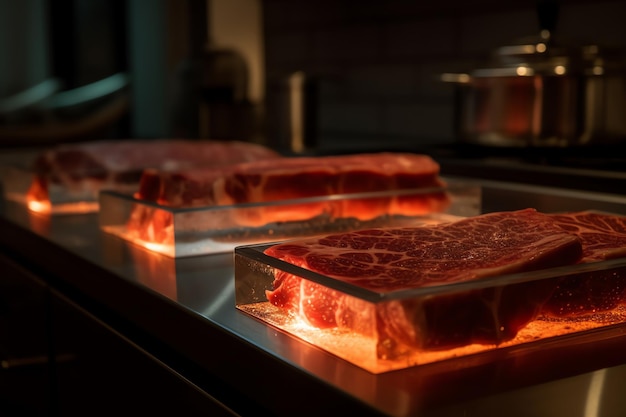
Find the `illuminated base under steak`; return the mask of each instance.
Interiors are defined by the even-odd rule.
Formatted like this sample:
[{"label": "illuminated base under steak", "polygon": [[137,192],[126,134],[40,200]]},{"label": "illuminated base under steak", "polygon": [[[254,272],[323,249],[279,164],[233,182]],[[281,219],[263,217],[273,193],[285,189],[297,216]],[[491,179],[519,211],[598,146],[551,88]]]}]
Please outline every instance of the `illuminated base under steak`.
[{"label": "illuminated base under steak", "polygon": [[311,326],[296,317],[288,315],[285,311],[266,302],[238,305],[238,309],[262,321],[327,351],[370,372],[375,374],[462,357],[509,347],[528,344],[530,346],[560,337],[621,324],[626,328],[626,306],[620,306],[613,311],[568,319],[538,318],[530,323],[513,339],[499,345],[489,345],[473,344],[453,349],[432,351],[414,350],[402,357],[392,360],[378,358],[376,352],[377,340],[348,330],[339,328],[319,329]]}]

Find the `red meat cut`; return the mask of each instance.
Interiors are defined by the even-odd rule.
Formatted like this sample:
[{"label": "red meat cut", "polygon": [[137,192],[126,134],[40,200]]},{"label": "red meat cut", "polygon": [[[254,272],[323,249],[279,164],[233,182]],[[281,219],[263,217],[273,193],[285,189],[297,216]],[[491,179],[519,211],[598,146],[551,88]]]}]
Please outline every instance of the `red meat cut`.
[{"label": "red meat cut", "polygon": [[577,235],[583,241],[583,256],[580,262],[588,262],[599,261],[618,258],[626,256],[626,217],[617,215],[591,211],[585,211],[581,212],[560,214],[551,214],[551,216],[559,228],[566,232]]},{"label": "red meat cut", "polygon": [[[425,193],[368,198],[321,199],[300,204],[265,205],[248,210],[233,210],[230,225],[256,227],[272,223],[308,220],[324,214],[332,218],[356,218],[360,220],[370,220],[379,216],[397,214],[410,216],[443,211],[450,203],[449,195],[441,189],[445,185],[439,176],[439,165],[431,158],[425,155],[402,153],[374,153],[333,156],[305,157],[287,157],[275,160],[262,160],[209,169],[197,169],[167,172],[148,169],[142,177],[141,185],[136,197],[171,207],[225,206],[280,201],[343,194],[411,189],[422,189]],[[150,236],[166,236],[158,231],[170,226],[170,217],[135,212],[127,228],[138,231],[151,230]]]},{"label": "red meat cut", "polygon": [[45,201],[49,199],[50,187],[60,187],[69,192],[81,193],[94,200],[102,187],[118,189],[123,186],[130,186],[135,190],[145,168],[170,169],[178,169],[199,166],[213,166],[279,157],[279,153],[260,145],[236,141],[231,142],[206,140],[161,139],[159,140],[109,140],[85,142],[58,145],[40,154],[33,163],[34,180],[29,192],[30,197],[38,201]]},{"label": "red meat cut", "polygon": [[[533,209],[519,211],[491,213],[439,225],[404,228],[371,229],[282,243],[265,249],[268,255],[348,284],[383,294],[403,290],[478,280],[504,274],[528,271],[576,263],[582,255],[582,246],[579,238],[554,225],[552,218]],[[520,329],[536,317],[541,306],[553,291],[555,283],[548,280],[522,282],[513,285],[481,288],[420,298],[395,299],[375,304],[374,310],[366,308],[369,303],[281,270],[277,270],[272,290],[266,293],[269,302],[299,316],[315,327],[343,327],[377,337],[379,357],[395,357],[406,347],[428,349],[447,348],[476,343],[500,343],[514,337]]]},{"label": "red meat cut", "polygon": [[[592,276],[588,273],[575,274],[564,278],[553,295],[546,304],[542,311],[545,315],[560,317],[577,316],[611,310],[626,300],[626,271],[622,268],[603,271],[594,271]],[[583,245],[583,256],[579,263],[585,263],[626,257],[626,217],[590,211],[551,215],[556,225],[564,231],[579,236]]]}]

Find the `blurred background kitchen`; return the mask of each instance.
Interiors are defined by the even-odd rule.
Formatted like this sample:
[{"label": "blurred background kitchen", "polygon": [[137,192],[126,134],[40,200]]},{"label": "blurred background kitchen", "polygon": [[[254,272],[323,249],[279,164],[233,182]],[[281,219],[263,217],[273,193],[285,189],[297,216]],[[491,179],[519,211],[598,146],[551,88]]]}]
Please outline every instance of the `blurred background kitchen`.
[{"label": "blurred background kitchen", "polygon": [[[235,139],[258,142],[289,151],[338,152],[375,149],[418,149],[457,143],[455,124],[457,89],[439,78],[444,73],[465,71],[482,65],[496,48],[539,34],[538,2],[529,0],[454,0],[431,2],[400,0],[125,0],[2,0],[0,4],[0,143],[12,147],[101,138],[209,137],[215,139]],[[626,48],[626,0],[561,0],[554,32],[572,44],[597,44],[613,48]]]}]

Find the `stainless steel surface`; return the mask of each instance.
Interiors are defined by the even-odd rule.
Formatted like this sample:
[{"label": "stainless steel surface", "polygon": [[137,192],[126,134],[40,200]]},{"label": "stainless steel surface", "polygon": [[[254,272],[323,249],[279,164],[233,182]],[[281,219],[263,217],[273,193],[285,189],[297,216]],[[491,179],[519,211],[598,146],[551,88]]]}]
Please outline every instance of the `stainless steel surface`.
[{"label": "stainless steel surface", "polygon": [[[160,343],[192,365],[186,369],[192,380],[214,381],[262,409],[276,415],[292,415],[295,410],[309,411],[313,414],[342,411],[360,415],[425,416],[488,415],[532,416],[618,416],[626,406],[622,393],[626,378],[625,335],[590,344],[583,338],[572,339],[572,347],[545,355],[540,351],[525,354],[511,352],[495,362],[481,363],[479,359],[462,359],[444,364],[411,368],[379,375],[374,375],[247,316],[235,308],[232,254],[209,255],[176,260],[146,251],[98,229],[96,214],[47,217],[27,212],[18,204],[5,201],[0,218],[0,248],[46,276],[52,285],[62,288],[86,305],[93,304],[112,312]],[[483,191],[484,211],[505,210],[532,207],[545,211],[592,209],[625,213],[626,198],[618,195],[587,193],[485,181]]]}]

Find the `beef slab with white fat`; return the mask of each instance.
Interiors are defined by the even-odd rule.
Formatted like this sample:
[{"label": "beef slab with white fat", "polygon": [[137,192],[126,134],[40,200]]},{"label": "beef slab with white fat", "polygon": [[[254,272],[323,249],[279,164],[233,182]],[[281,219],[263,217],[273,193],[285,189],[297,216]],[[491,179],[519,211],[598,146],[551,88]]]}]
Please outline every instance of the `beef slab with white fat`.
[{"label": "beef slab with white fat", "polygon": [[58,189],[68,192],[84,195],[86,199],[96,199],[101,189],[136,190],[144,169],[150,168],[166,170],[205,166],[213,167],[222,165],[263,159],[278,158],[279,154],[273,150],[257,144],[235,141],[165,139],[151,140],[129,139],[127,140],[106,140],[61,144],[51,148],[39,154],[33,163],[34,180],[29,192],[30,197],[38,201],[47,201],[54,190]]},{"label": "beef slab with white fat", "polygon": [[[365,221],[384,215],[401,215],[412,216],[444,211],[450,205],[450,197],[444,189],[445,183],[439,176],[439,164],[427,155],[407,153],[373,153],[314,157],[291,157],[242,163],[221,167],[171,171],[147,170],[143,176],[136,198],[153,201],[167,207],[220,207],[256,203],[282,202],[307,198],[320,198],[306,203],[276,204],[264,204],[247,209],[239,208],[231,210],[228,218],[214,219],[214,213],[207,214],[205,228],[257,227],[272,223],[304,221],[324,215],[330,218],[354,218]],[[153,215],[139,209],[132,215],[127,227],[135,231],[143,238],[145,230],[151,230],[150,237],[162,236],[164,240],[168,234],[158,232],[172,227],[166,216]],[[424,190],[408,194],[389,195],[381,197],[326,199],[331,195],[392,191],[394,190]],[[199,222],[196,215],[192,221]],[[160,243],[171,243],[161,239]]]},{"label": "beef slab with white fat", "polygon": [[[604,270],[577,274],[568,276],[560,282],[556,290],[543,309],[544,315],[560,317],[579,316],[612,310],[625,301],[626,295],[626,271],[622,268],[612,268]],[[556,225],[564,231],[579,236],[583,245],[583,256],[579,262],[584,263],[607,260],[626,257],[626,217],[590,211],[551,215]]]},{"label": "beef slab with white fat", "polygon": [[[483,279],[488,277],[572,264],[581,259],[583,249],[580,238],[555,225],[552,218],[532,209],[510,212],[490,213],[440,225],[405,228],[372,229],[288,242],[267,248],[266,254],[335,279],[379,293],[391,293],[395,291]],[[536,317],[542,305],[554,290],[555,282],[550,280],[532,281],[499,287],[493,286],[431,297],[400,299],[376,304],[375,310],[369,309],[366,302],[283,271],[276,271],[273,291],[266,292],[269,302],[298,316],[317,327],[343,327],[377,337],[380,357],[396,356],[400,345],[427,349],[447,348],[476,343],[500,343],[515,337],[519,330]]]}]

